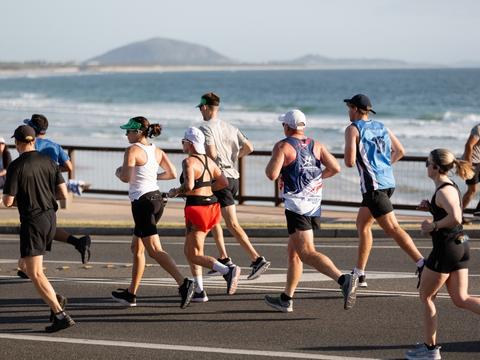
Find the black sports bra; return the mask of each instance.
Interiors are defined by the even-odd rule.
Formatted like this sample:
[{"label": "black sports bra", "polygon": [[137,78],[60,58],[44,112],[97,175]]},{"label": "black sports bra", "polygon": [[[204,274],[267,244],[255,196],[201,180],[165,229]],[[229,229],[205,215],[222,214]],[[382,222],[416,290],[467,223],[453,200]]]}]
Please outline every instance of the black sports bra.
[{"label": "black sports bra", "polygon": [[434,220],[434,221],[438,221],[442,219],[448,215],[446,211],[438,206],[437,206],[436,202],[436,198],[437,192],[441,189],[446,186],[453,186],[457,191],[459,195],[460,201],[461,203],[461,198],[459,189],[455,183],[449,183],[445,182],[438,186],[430,202],[430,211],[433,216]]},{"label": "black sports bra", "polygon": [[[198,179],[195,179],[194,184],[193,190],[198,189],[204,187],[208,187],[212,185],[212,176],[209,170],[208,165],[208,159],[207,155],[203,155],[205,156],[205,164],[201,159],[201,158],[195,155],[191,155],[191,156],[196,158],[204,165],[204,169],[201,175]],[[209,172],[208,173],[210,177],[210,180],[206,181],[204,181],[205,172]],[[182,172],[179,180],[182,185],[184,182],[184,177],[183,172]]]}]

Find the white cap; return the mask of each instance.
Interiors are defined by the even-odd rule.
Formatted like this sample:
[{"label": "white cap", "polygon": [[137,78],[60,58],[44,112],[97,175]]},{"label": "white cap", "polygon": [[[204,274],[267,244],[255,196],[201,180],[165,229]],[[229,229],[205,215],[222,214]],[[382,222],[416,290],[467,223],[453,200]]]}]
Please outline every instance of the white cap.
[{"label": "white cap", "polygon": [[205,137],[202,131],[199,129],[195,127],[190,127],[185,131],[184,138],[186,140],[187,140],[192,143],[195,149],[198,154],[206,154],[205,148],[204,143],[205,145]]},{"label": "white cap", "polygon": [[279,116],[278,120],[283,123],[285,123],[288,127],[292,129],[303,130],[305,127],[307,123],[306,118],[303,112],[297,109],[293,109]]},{"label": "white cap", "polygon": [[5,139],[2,137],[0,137],[0,143],[1,143],[5,144]]}]

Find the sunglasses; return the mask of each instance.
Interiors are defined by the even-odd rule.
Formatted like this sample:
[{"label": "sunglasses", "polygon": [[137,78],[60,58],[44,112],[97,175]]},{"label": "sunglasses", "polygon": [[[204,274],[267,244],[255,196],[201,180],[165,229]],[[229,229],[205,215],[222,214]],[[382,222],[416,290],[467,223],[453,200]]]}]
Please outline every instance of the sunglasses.
[{"label": "sunglasses", "polygon": [[428,167],[430,165],[434,165],[434,163],[433,163],[427,159],[425,163],[425,167]]},{"label": "sunglasses", "polygon": [[185,143],[189,144],[192,144],[192,142],[186,139],[183,139],[181,140],[182,144],[187,144]]},{"label": "sunglasses", "polygon": [[133,133],[137,134],[141,133],[141,130],[136,129],[138,130],[127,129],[129,130],[126,130],[126,135],[131,134],[129,133]]}]

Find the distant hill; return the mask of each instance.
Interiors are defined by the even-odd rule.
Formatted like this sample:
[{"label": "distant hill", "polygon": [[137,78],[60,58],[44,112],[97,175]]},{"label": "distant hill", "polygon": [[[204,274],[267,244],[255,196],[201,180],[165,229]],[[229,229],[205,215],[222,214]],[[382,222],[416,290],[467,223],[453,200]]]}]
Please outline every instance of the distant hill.
[{"label": "distant hill", "polygon": [[332,58],[316,54],[309,54],[295,59],[283,61],[275,61],[269,62],[269,64],[276,65],[287,65],[306,66],[319,67],[352,68],[391,68],[396,67],[401,68],[410,67],[414,64],[399,60],[379,59],[357,59],[353,58],[347,59]]},{"label": "distant hill", "polygon": [[162,38],[153,38],[148,40],[132,43],[109,51],[99,56],[90,59],[84,62],[85,65],[114,66],[149,66],[153,65],[174,66],[197,65],[226,65],[237,63],[231,59],[204,46],[187,42]]}]

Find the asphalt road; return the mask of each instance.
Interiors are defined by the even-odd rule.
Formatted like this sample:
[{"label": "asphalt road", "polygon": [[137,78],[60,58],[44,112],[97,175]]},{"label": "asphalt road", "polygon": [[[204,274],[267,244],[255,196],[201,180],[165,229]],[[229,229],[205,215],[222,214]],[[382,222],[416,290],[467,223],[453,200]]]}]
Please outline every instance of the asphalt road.
[{"label": "asphalt road", "polygon": [[[48,323],[49,309],[39,298],[30,281],[16,277],[16,260],[18,256],[18,239],[14,236],[0,236],[0,359],[191,359],[269,359],[273,358],[338,359],[370,358],[401,359],[406,349],[422,339],[422,309],[416,290],[415,267],[390,239],[376,239],[367,271],[368,288],[359,290],[356,307],[345,312],[339,288],[335,283],[307,267],[294,300],[294,312],[286,314],[275,311],[264,304],[263,295],[282,292],[286,276],[286,239],[252,239],[258,250],[272,261],[272,268],[254,282],[246,280],[249,261],[240,247],[229,239],[228,248],[236,263],[244,268],[238,292],[233,296],[225,296],[225,283],[221,277],[205,277],[205,285],[210,301],[202,304],[192,304],[185,310],[180,309],[176,285],[157,264],[147,267],[138,295],[136,308],[123,308],[110,299],[110,291],[129,286],[131,266],[130,239],[125,237],[95,237],[90,267],[85,268],[80,264],[78,253],[69,245],[55,242],[53,252],[45,257],[46,272],[56,290],[69,298],[67,310],[77,323],[75,327],[50,335],[42,331]],[[456,308],[443,288],[436,301],[439,317],[438,337],[444,359],[480,359],[480,316]],[[352,268],[356,255],[356,239],[335,239],[317,240],[318,248],[333,259],[339,268],[348,271]],[[471,240],[470,292],[480,297],[480,241]],[[186,275],[188,270],[183,254],[183,238],[163,238],[162,242],[166,250],[171,253]],[[426,256],[430,250],[430,240],[418,240],[417,244]],[[210,242],[205,251],[215,256],[215,247]]]}]

